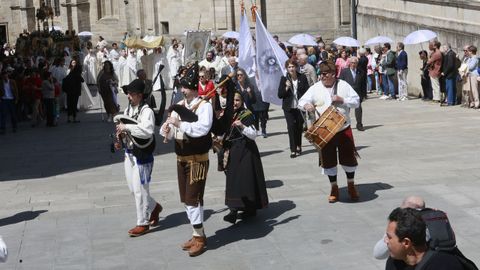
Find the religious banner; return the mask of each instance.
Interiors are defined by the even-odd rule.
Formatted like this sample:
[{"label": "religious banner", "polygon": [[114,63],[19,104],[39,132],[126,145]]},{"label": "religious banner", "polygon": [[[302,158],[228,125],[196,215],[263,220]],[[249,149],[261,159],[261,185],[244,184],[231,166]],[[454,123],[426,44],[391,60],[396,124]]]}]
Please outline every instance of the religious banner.
[{"label": "religious banner", "polygon": [[196,61],[200,62],[205,58],[209,43],[211,34],[211,31],[188,31],[187,33],[184,58],[184,63],[187,63],[191,61]]},{"label": "religious banner", "polygon": [[257,69],[259,80],[258,79],[259,85],[258,86],[261,92],[262,96],[264,102],[272,103],[281,106],[282,102],[278,97],[278,90],[280,79],[287,73],[284,65],[288,58],[285,52],[280,47],[267,30],[263,24],[260,17],[256,11],[256,51]]},{"label": "religious banner", "polygon": [[241,19],[239,41],[239,47],[238,66],[244,69],[248,77],[255,77],[255,49],[250,31],[250,29],[246,12],[243,12]]}]

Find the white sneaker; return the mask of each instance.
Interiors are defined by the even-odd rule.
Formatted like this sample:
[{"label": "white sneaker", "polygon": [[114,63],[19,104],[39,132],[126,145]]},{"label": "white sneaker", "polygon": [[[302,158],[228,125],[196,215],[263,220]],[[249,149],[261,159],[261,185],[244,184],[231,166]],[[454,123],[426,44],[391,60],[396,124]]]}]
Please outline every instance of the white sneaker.
[{"label": "white sneaker", "polygon": [[388,97],[389,96],[383,95],[378,99],[382,100],[386,100]]}]

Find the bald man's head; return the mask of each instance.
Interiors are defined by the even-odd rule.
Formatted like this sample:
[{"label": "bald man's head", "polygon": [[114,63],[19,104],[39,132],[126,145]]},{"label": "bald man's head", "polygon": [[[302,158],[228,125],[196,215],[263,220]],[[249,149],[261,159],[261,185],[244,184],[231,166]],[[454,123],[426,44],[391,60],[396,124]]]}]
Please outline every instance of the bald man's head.
[{"label": "bald man's head", "polygon": [[416,196],[407,196],[402,203],[401,208],[407,208],[420,209],[424,209],[425,207],[425,202],[422,197]]}]

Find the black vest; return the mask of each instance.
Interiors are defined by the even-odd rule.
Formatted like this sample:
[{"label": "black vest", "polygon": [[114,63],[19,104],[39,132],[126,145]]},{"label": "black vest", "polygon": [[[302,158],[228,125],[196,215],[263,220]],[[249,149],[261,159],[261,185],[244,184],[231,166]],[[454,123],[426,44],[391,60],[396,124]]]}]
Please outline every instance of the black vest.
[{"label": "black vest", "polygon": [[180,156],[184,156],[195,155],[201,154],[208,153],[212,146],[212,142],[211,133],[209,132],[205,135],[200,137],[194,138],[189,136],[185,134],[184,135],[186,139],[182,140],[175,140],[175,153]]}]

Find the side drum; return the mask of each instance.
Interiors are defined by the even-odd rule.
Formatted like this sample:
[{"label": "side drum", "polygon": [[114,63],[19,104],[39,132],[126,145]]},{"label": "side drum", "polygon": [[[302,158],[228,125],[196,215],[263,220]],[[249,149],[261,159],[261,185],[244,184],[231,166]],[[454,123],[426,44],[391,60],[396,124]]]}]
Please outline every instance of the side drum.
[{"label": "side drum", "polygon": [[323,148],[333,137],[342,127],[346,121],[345,117],[340,113],[337,110],[334,106],[329,106],[325,112],[320,116],[306,132],[304,136],[311,143],[319,150]]}]

